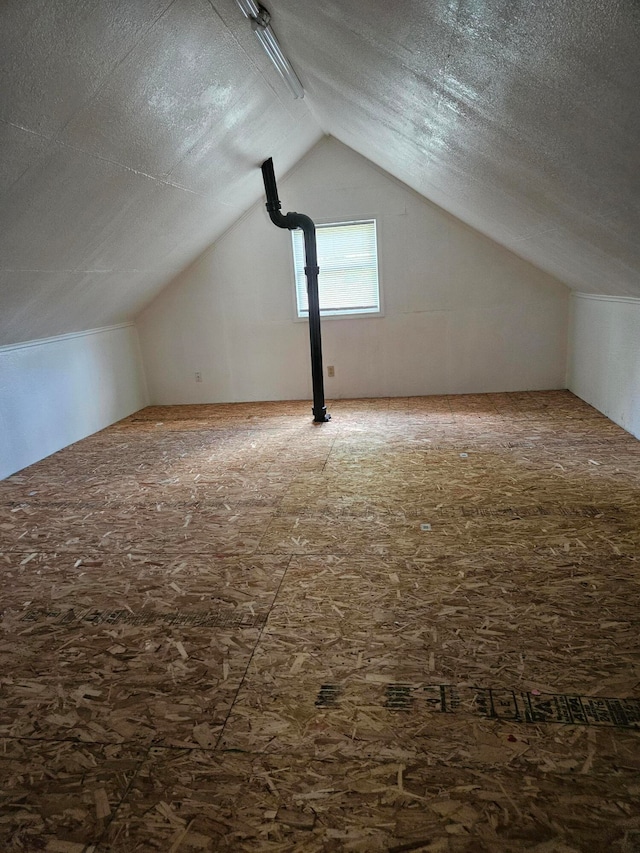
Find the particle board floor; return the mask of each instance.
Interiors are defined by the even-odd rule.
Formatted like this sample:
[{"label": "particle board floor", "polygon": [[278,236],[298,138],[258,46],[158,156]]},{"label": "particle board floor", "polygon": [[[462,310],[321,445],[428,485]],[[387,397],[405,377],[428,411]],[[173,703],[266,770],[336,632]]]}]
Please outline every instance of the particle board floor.
[{"label": "particle board floor", "polygon": [[430,851],[434,853],[640,852],[640,443],[567,391],[333,402],[329,425],[312,425],[307,402],[148,408],[0,483],[1,626],[0,643],[0,850],[63,853],[231,851]]}]

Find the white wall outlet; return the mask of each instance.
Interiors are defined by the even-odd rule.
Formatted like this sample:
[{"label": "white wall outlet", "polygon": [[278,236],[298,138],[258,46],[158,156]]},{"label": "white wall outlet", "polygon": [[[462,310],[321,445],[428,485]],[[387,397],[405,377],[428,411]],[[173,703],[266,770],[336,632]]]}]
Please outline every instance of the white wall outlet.
[{"label": "white wall outlet", "polygon": [[328,367],[327,365],[327,376],[330,377],[334,377],[335,375],[335,369],[333,365],[329,365]]},{"label": "white wall outlet", "polygon": [[197,371],[195,373],[195,382],[197,383],[201,383],[202,381],[202,376],[201,372]]}]

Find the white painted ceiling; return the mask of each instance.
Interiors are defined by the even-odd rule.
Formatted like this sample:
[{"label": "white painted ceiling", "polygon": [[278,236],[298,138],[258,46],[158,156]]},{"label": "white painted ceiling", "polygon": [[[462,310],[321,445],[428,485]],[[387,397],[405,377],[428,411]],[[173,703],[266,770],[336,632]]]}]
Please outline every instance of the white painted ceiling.
[{"label": "white painted ceiling", "polygon": [[293,101],[232,0],[0,0],[0,345],[129,320],[263,194],[259,163],[271,155],[281,176],[325,133],[331,134],[464,221],[581,291],[640,296],[640,5],[637,0],[509,0],[266,0],[275,30],[307,90],[304,101]]}]

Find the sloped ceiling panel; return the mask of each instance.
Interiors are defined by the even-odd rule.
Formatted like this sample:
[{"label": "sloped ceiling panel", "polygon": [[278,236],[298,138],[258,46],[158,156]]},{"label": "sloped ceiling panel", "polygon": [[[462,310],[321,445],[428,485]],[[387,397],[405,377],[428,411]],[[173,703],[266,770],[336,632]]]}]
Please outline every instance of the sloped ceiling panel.
[{"label": "sloped ceiling panel", "polygon": [[400,0],[389,2],[322,0],[311,4],[278,0],[279,26],[323,129],[469,224],[581,291],[640,296],[640,6],[636,0]]},{"label": "sloped ceiling panel", "polygon": [[210,4],[205,0],[145,0],[144,4],[127,1],[11,0],[0,5],[0,145],[0,345],[128,320],[256,200],[261,191],[260,161],[277,150],[281,169],[289,168],[323,135],[304,101],[294,101],[283,88],[233,0]]},{"label": "sloped ceiling panel", "polygon": [[640,7],[636,0],[354,0],[267,0],[276,32],[307,89],[304,102],[291,99],[233,0],[4,0],[0,12],[0,345],[128,320],[262,195],[258,163],[271,154],[281,176],[326,132],[334,136],[451,213],[579,290],[640,296]]}]

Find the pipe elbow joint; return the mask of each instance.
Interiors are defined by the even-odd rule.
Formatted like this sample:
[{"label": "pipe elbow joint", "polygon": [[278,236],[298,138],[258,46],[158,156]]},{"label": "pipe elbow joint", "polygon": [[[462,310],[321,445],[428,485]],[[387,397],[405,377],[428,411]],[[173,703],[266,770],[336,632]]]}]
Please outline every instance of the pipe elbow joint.
[{"label": "pipe elbow joint", "polygon": [[273,224],[281,228],[287,228],[286,217],[281,214],[279,210],[268,210],[269,216]]}]

